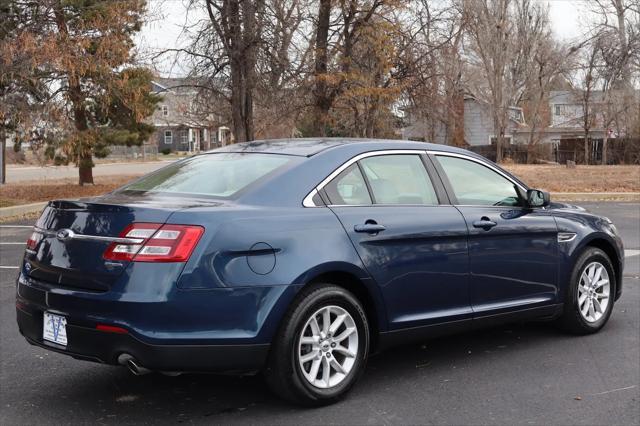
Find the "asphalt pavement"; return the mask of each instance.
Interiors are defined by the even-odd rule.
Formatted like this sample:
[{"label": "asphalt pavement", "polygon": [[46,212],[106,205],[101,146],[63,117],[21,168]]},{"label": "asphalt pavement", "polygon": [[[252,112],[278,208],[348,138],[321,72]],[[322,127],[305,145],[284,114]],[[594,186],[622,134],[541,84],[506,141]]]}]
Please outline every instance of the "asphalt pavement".
[{"label": "asphalt pavement", "polygon": [[332,406],[314,409],[302,409],[283,402],[272,395],[259,377],[240,377],[205,375],[162,376],[153,374],[136,378],[123,368],[84,362],[28,345],[16,330],[14,301],[15,280],[25,241],[30,233],[27,221],[0,226],[0,423],[6,425],[21,424],[184,423],[355,424],[640,424],[640,203],[582,203],[589,209],[612,219],[622,234],[627,252],[623,296],[615,305],[611,320],[599,334],[581,337],[569,336],[544,323],[516,324],[433,340],[388,351],[371,358],[366,373],[346,400]]}]

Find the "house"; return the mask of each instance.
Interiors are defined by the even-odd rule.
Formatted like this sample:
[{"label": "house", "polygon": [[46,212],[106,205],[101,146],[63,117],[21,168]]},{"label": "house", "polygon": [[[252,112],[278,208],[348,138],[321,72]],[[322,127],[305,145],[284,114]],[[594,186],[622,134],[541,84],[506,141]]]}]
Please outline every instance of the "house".
[{"label": "house", "polygon": [[[497,132],[494,127],[493,117],[490,105],[471,97],[465,98],[464,111],[464,138],[469,147],[475,147],[495,145],[497,138]],[[525,125],[523,110],[518,107],[512,106],[508,108],[508,118],[504,135],[504,143],[505,147],[515,142],[516,135]]]},{"label": "house", "polygon": [[[525,162],[532,159],[549,160],[564,163],[568,160],[583,163],[585,158],[584,95],[581,91],[559,90],[549,92],[548,109],[542,126],[535,129],[532,138],[532,129],[526,122],[522,107],[508,107],[509,119],[505,133],[504,156],[509,157],[518,162]],[[627,129],[615,127],[611,119],[605,127],[605,114],[611,114],[611,109],[620,104],[620,93],[609,93],[606,99],[602,91],[593,91],[589,97],[590,116],[588,154],[590,163],[601,162],[606,131],[608,162],[636,162],[640,152],[640,142],[636,139],[625,141]],[[495,158],[495,145],[496,137],[490,105],[470,96],[465,96],[461,115],[464,122],[464,146],[489,158]],[[422,117],[418,118],[409,111],[405,113],[405,127],[400,131],[403,139],[423,140],[444,144],[452,138],[446,136],[446,128],[442,121]],[[634,101],[636,105],[640,103],[640,90],[636,92]],[[529,145],[530,140],[535,140],[535,144]]]},{"label": "house", "polygon": [[[496,145],[496,132],[494,128],[491,106],[471,96],[465,96],[463,100],[464,140],[464,145],[469,148]],[[406,126],[402,129],[402,138],[412,140],[424,140],[436,143],[445,144],[449,139],[446,134],[446,128],[442,121],[436,120],[418,119],[409,111],[404,113]],[[509,108],[508,115],[508,121],[505,133],[506,146],[511,144],[519,130],[526,126],[522,109],[514,106]]]},{"label": "house", "polygon": [[[589,153],[589,162],[599,163],[602,159],[603,144],[606,138],[609,149],[613,147],[615,151],[626,151],[625,147],[618,146],[623,143],[626,136],[626,129],[617,127],[614,119],[617,113],[616,108],[622,105],[620,91],[612,91],[606,94],[600,90],[592,91],[587,97],[584,92],[576,90],[558,90],[549,92],[549,102],[548,106],[549,114],[548,125],[536,131],[535,138],[538,145],[549,145],[553,151],[550,159],[564,164],[568,160],[579,162],[584,162],[585,150],[585,106],[588,99],[589,117],[587,124],[589,142],[587,146]],[[518,134],[520,142],[525,143],[530,139],[530,128],[524,128]],[[612,158],[608,161],[619,161],[625,158]],[[640,98],[636,90],[636,105]],[[622,157],[627,156],[622,152]]]},{"label": "house", "polygon": [[194,87],[197,83],[194,79],[184,78],[157,78],[152,81],[152,92],[161,96],[163,100],[158,103],[156,110],[149,119],[156,129],[156,130],[147,143],[157,146],[159,151],[165,150],[194,152],[207,150],[226,145],[232,143],[232,136],[229,128],[221,124],[220,118],[212,114],[203,114],[198,111],[198,97],[201,96],[198,90]]}]

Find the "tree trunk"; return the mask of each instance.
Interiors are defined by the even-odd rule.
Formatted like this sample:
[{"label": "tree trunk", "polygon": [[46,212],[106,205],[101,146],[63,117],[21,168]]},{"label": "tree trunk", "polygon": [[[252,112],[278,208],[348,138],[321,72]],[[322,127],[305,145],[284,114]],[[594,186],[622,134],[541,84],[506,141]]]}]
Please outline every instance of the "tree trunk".
[{"label": "tree trunk", "polygon": [[231,62],[231,110],[233,131],[236,143],[244,142],[247,141],[247,131],[243,117],[243,100],[244,84],[240,64],[236,64],[237,60],[235,58]]},{"label": "tree trunk", "polygon": [[585,94],[583,110],[584,118],[584,164],[587,165],[589,164],[589,140],[591,124],[590,117],[590,111],[589,104],[591,96],[591,88],[588,84]]},{"label": "tree trunk", "polygon": [[[68,95],[72,106],[74,118],[74,124],[78,134],[76,145],[77,162],[79,170],[79,185],[81,186],[87,183],[94,184],[92,172],[93,167],[91,142],[84,140],[82,133],[88,131],[88,121],[85,109],[85,101],[80,82],[77,76],[72,74],[68,74]],[[54,8],[54,12],[57,28],[61,34],[68,37],[68,29],[64,14],[59,4]]]},{"label": "tree trunk", "polygon": [[79,160],[79,185],[82,186],[85,184],[94,184],[93,176],[92,172],[93,166],[92,156],[90,155],[83,155]]},{"label": "tree trunk", "polygon": [[328,39],[330,23],[331,5],[331,0],[319,0],[318,22],[316,30],[315,51],[315,61],[314,70],[315,86],[313,91],[314,101],[314,113],[313,132],[315,136],[326,136],[329,119],[329,112],[332,104],[328,91],[327,79],[328,61]]},{"label": "tree trunk", "polygon": [[245,141],[251,141],[255,139],[253,101],[253,96],[256,84],[256,73],[257,51],[258,43],[261,37],[261,30],[257,24],[257,14],[262,12],[261,2],[264,0],[245,0],[241,2],[243,10],[244,23],[243,40],[244,52],[240,52],[242,59],[242,71],[244,75],[244,89],[242,94],[243,116],[245,131]]},{"label": "tree trunk", "polygon": [[500,115],[501,113],[497,111],[494,111],[494,129],[496,141],[496,163],[501,163],[503,159],[502,152],[504,133],[504,126],[501,119]]},{"label": "tree trunk", "polygon": [[584,139],[584,164],[587,165],[589,164],[589,133],[588,129],[585,130]]},{"label": "tree trunk", "polygon": [[6,148],[6,134],[4,126],[0,126],[0,150],[1,148],[0,155],[0,184],[6,183],[6,158],[5,154]]},{"label": "tree trunk", "polygon": [[86,140],[82,133],[88,131],[88,125],[83,96],[79,82],[76,77],[69,77],[69,94],[73,109],[75,128],[79,135],[76,142],[77,162],[79,170],[79,185],[90,184],[94,184],[92,169],[94,165],[92,159],[92,151],[91,142]]},{"label": "tree trunk", "polygon": [[[225,47],[229,62],[231,82],[231,115],[233,132],[236,143],[254,140],[253,94],[256,82],[255,73],[257,49],[261,35],[256,16],[262,11],[263,0],[230,0],[225,3],[225,7],[221,14],[219,25],[227,40]],[[211,22],[217,22],[217,18],[212,9],[211,4],[207,3],[209,16]]]}]

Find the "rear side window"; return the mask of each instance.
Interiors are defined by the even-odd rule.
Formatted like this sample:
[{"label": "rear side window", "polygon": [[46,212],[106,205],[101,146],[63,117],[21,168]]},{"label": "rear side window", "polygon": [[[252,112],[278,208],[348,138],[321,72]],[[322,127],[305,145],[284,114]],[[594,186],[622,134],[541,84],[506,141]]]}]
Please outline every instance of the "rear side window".
[{"label": "rear side window", "polygon": [[372,203],[365,181],[357,165],[353,164],[343,171],[328,184],[324,188],[331,205],[368,205]]},{"label": "rear side window", "polygon": [[451,185],[459,205],[506,206],[521,206],[521,201],[513,182],[491,169],[473,161],[449,156],[437,156],[437,160],[442,167]]},{"label": "rear side window", "polygon": [[240,191],[255,182],[272,174],[285,167],[297,157],[258,153],[217,153],[196,156],[186,160],[174,163],[131,184],[124,187],[119,191],[129,192],[199,195],[228,198],[232,197]]},{"label": "rear side window", "polygon": [[430,205],[438,204],[436,193],[421,158],[417,155],[383,155],[361,159],[361,165],[369,182],[373,195],[376,204]]}]

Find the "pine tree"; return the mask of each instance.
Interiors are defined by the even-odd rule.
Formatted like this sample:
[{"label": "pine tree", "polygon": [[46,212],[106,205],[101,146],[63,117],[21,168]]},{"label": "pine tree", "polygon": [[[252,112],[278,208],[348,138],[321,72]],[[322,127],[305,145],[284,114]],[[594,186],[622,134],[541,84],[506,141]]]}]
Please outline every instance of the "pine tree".
[{"label": "pine tree", "polygon": [[[108,153],[107,146],[113,144],[140,145],[153,130],[143,122],[153,111],[159,99],[150,93],[151,74],[147,70],[132,67],[135,58],[132,53],[134,34],[140,30],[147,2],[139,0],[47,0],[36,2],[13,0],[9,13],[17,24],[13,30],[18,34],[14,39],[21,44],[16,50],[30,53],[31,65],[26,71],[28,75],[16,75],[16,79],[41,82],[50,90],[46,101],[59,106],[71,122],[63,146],[63,151],[68,160],[75,162],[79,169],[79,184],[93,183],[93,157]],[[35,42],[38,48],[26,50],[24,40]]]}]

